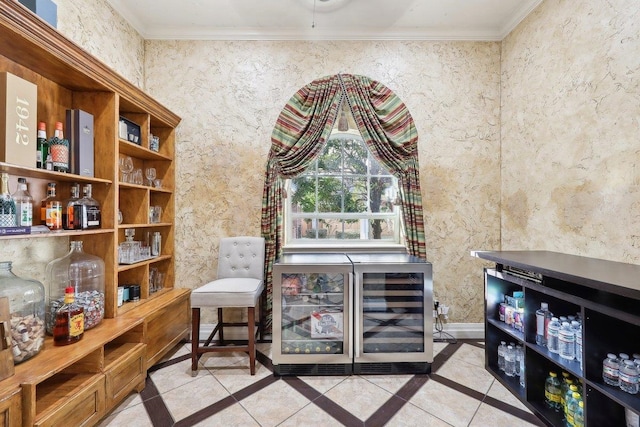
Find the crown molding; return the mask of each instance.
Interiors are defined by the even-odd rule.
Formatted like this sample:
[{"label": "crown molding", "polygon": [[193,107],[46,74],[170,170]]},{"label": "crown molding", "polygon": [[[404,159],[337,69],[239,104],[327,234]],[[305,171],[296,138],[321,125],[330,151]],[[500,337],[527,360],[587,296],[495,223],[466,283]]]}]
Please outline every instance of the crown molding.
[{"label": "crown molding", "polygon": [[366,30],[358,29],[339,31],[330,29],[326,30],[316,27],[307,29],[293,28],[276,30],[259,28],[218,29],[214,28],[193,28],[185,29],[181,27],[165,27],[159,28],[148,27],[141,35],[144,39],[155,40],[206,40],[231,41],[235,40],[266,41],[277,41],[281,40],[294,41],[309,41],[350,40],[354,41],[375,40],[419,41],[434,40],[500,41],[502,37],[499,32],[480,30],[398,30],[394,31],[370,29]]}]

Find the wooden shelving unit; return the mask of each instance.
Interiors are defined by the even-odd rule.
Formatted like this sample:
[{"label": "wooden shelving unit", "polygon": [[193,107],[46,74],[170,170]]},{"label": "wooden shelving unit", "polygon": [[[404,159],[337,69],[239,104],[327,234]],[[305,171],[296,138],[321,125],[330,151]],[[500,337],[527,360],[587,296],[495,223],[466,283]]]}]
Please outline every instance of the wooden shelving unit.
[{"label": "wooden shelving unit", "polygon": [[[13,183],[20,177],[26,177],[34,200],[34,224],[39,224],[39,201],[44,198],[47,182],[57,182],[57,194],[66,197],[73,183],[92,183],[94,198],[101,204],[102,224],[99,230],[54,232],[0,238],[4,242],[14,239],[39,239],[53,243],[51,239],[82,240],[85,252],[101,257],[105,263],[105,320],[87,332],[78,344],[56,348],[48,337],[40,354],[17,366],[15,375],[0,382],[0,422],[4,425],[94,425],[128,394],[144,387],[147,368],[162,358],[167,351],[189,335],[189,289],[175,288],[174,225],[175,206],[175,130],[181,119],[69,40],[14,0],[0,0],[0,68],[35,84],[38,92],[37,120],[46,122],[48,131],[52,131],[56,121],[64,121],[67,109],[80,109],[94,115],[94,134],[95,178],[61,173],[0,162],[0,171],[8,172]],[[161,232],[162,250],[160,256],[134,265],[118,265],[118,245],[123,241],[125,228],[135,228],[139,241],[143,232]],[[162,188],[120,182],[119,159],[130,155],[136,168],[155,167]],[[118,122],[121,115],[141,126],[140,145],[119,139]],[[141,286],[141,300],[118,307],[117,296],[118,284],[135,283]],[[150,292],[149,281],[151,267],[165,274],[163,288],[156,292]],[[161,206],[161,221],[153,224],[149,218],[149,206]],[[160,138],[159,152],[150,149],[150,133]],[[122,212],[124,223],[118,224],[118,211]]]}]

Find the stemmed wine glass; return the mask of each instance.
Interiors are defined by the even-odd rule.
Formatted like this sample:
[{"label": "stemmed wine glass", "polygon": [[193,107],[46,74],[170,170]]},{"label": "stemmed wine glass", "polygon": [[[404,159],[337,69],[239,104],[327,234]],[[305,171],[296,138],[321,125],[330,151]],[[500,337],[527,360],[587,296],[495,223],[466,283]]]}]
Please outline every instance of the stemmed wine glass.
[{"label": "stemmed wine glass", "polygon": [[156,177],[156,169],[152,167],[149,167],[145,169],[145,175],[148,181],[148,185],[151,186],[155,185],[154,184],[154,181]]},{"label": "stemmed wine glass", "polygon": [[134,168],[133,159],[129,156],[125,156],[127,157],[121,157],[119,160],[119,166],[122,174],[121,181],[122,182],[129,182],[129,177]]}]

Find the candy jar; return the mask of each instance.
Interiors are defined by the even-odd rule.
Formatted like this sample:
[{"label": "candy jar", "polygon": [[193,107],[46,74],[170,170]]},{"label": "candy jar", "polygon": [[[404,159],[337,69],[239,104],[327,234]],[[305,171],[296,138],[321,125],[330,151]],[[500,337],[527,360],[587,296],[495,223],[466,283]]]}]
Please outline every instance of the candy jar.
[{"label": "candy jar", "polygon": [[70,251],[66,256],[51,261],[46,268],[46,279],[48,283],[49,293],[48,306],[46,312],[46,332],[52,335],[57,311],[64,304],[65,290],[68,286],[74,287],[75,302],[84,309],[84,331],[88,330],[99,324],[104,316],[105,290],[104,261],[99,257],[83,252],[83,241],[72,241]]},{"label": "candy jar", "polygon": [[0,261],[0,297],[8,297],[10,314],[12,350],[13,358],[16,364],[25,361],[37,354],[43,348],[45,333],[44,321],[45,317],[45,295],[44,286],[38,281],[20,278],[11,272],[12,265],[11,261]]}]

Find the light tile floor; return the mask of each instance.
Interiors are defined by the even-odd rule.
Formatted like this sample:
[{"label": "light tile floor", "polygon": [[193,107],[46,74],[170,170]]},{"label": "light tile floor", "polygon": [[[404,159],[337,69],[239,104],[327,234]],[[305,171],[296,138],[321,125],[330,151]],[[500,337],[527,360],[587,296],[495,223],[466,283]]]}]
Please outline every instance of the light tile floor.
[{"label": "light tile floor", "polygon": [[464,341],[456,344],[434,343],[434,361],[432,373],[428,375],[377,375],[274,377],[270,366],[271,344],[258,344],[264,364],[257,363],[255,377],[248,374],[248,357],[244,354],[208,353],[202,356],[200,369],[194,378],[191,374],[189,352],[190,344],[181,344],[162,362],[151,369],[143,393],[131,395],[102,421],[100,427],[135,426],[322,426],[481,426],[502,427],[542,425],[521,403],[484,369],[484,351],[482,342]]}]

